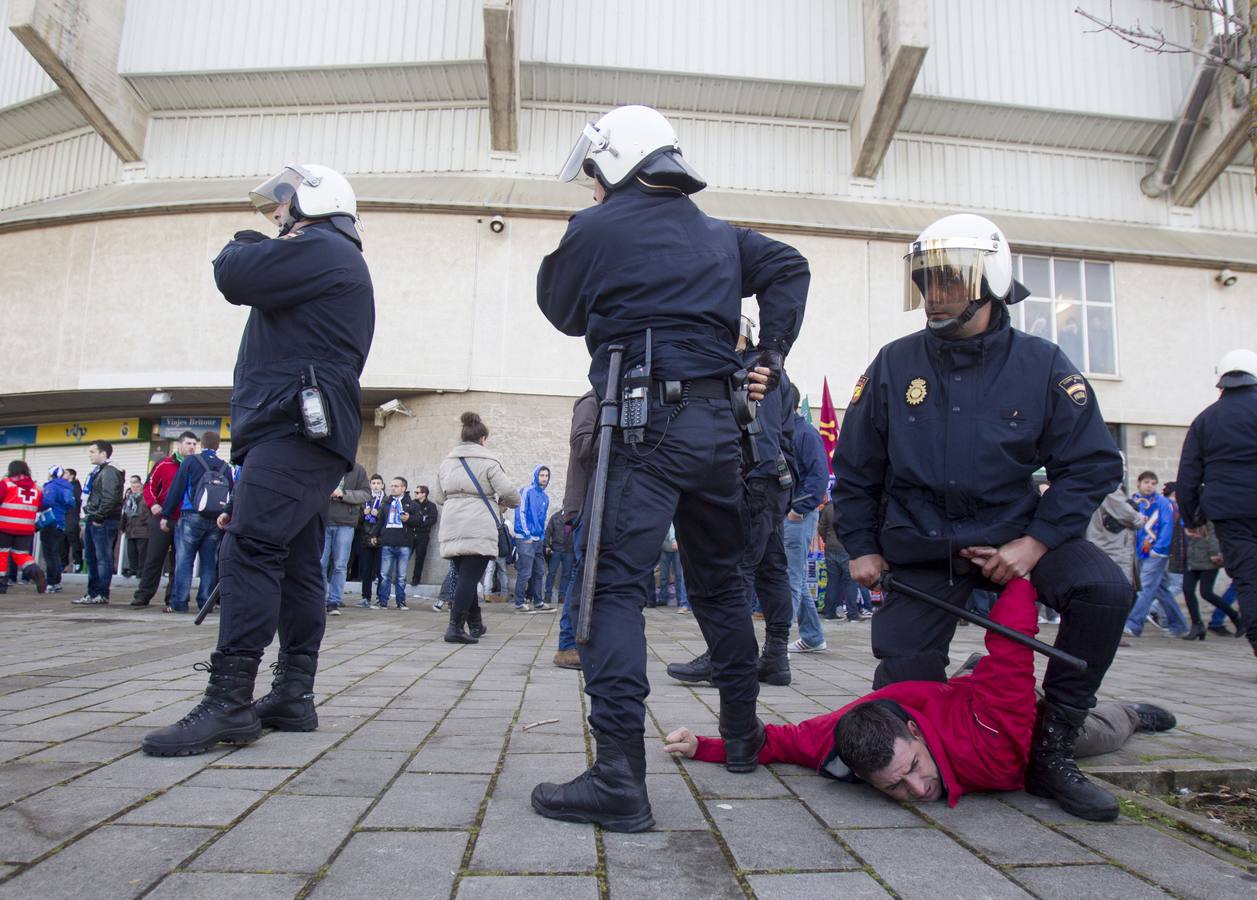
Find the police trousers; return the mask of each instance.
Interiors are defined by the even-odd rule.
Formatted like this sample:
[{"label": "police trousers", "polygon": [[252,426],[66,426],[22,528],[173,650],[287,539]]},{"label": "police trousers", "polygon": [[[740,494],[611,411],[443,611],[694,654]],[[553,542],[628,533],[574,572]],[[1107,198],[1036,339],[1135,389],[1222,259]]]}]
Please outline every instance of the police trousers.
[{"label": "police trousers", "polygon": [[1240,628],[1257,654],[1257,518],[1251,519],[1226,519],[1214,521],[1214,526],[1222,551],[1224,566],[1235,587],[1241,619]]},{"label": "police trousers", "polygon": [[753,478],[747,481],[748,528],[747,543],[742,564],[744,588],[749,604],[753,590],[763,611],[766,634],[784,640],[788,639],[793,619],[793,608],[787,558],[784,546],[783,521],[789,507],[790,493],[781,487],[775,478]]},{"label": "police trousers", "polygon": [[[1050,660],[1043,683],[1044,694],[1051,702],[1079,709],[1095,707],[1097,691],[1115,655],[1131,604],[1130,583],[1117,565],[1092,543],[1077,537],[1045,553],[1029,576],[1041,602],[1061,615],[1055,646],[1088,662],[1087,670],[1081,673]],[[871,637],[873,654],[880,662],[874,676],[874,690],[901,681],[945,681],[949,646],[959,620],[949,613],[892,591],[882,609],[873,616]],[[1001,590],[983,577],[977,566],[960,575],[968,561],[956,561],[951,574],[946,561],[932,565],[896,566],[892,560],[889,567],[897,579],[963,609],[973,589]]]},{"label": "police trousers", "polygon": [[224,654],[260,657],[278,632],[281,649],[289,653],[317,655],[326,625],[324,582],[320,563],[324,537],[326,500],[346,471],[343,458],[302,438],[293,436],[260,443],[249,450],[233,492],[231,521],[221,542],[218,563],[221,608],[218,650]]},{"label": "police trousers", "polygon": [[[713,683],[720,692],[722,714],[739,723],[753,718],[758,694],[757,665],[758,648],[741,571],[746,546],[747,510],[741,471],[740,434],[727,399],[696,398],[680,408],[652,400],[645,442],[634,446],[625,445],[618,430],[613,439],[589,644],[579,646],[593,729],[623,741],[643,734],[648,691],[643,610],[647,599],[647,577],[655,567],[670,523],[674,521],[691,607],[712,655]],[[581,530],[581,569],[588,559],[586,529]],[[573,617],[585,599],[579,589],[573,589]]]}]

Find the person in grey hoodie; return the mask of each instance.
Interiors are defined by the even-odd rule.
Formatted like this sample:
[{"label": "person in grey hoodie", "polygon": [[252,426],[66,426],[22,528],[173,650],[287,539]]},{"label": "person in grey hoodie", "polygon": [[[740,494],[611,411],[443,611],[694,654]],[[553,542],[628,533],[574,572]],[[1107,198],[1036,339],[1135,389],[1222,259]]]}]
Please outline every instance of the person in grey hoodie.
[{"label": "person in grey hoodie", "polygon": [[[349,555],[364,503],[372,497],[367,474],[363,466],[355,462],[353,469],[346,473],[329,497],[326,512],[327,526],[325,532],[321,563],[325,586],[325,600],[328,615],[340,615],[340,611]],[[329,578],[329,561],[331,565],[331,574]]]}]

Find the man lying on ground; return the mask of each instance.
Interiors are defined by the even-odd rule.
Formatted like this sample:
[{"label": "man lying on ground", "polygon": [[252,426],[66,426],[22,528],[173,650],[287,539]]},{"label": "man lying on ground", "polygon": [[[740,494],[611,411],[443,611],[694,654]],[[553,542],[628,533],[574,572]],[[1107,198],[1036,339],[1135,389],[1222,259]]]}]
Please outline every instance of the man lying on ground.
[{"label": "man lying on ground", "polygon": [[[839,709],[794,725],[768,725],[759,763],[792,762],[838,780],[863,780],[894,799],[908,802],[946,800],[953,807],[963,794],[984,791],[1014,791],[1022,788],[1036,714],[1036,698],[1033,650],[989,631],[986,636],[987,653],[971,672],[945,682],[900,682],[871,693]],[[1156,705],[1101,702],[1091,711],[1075,746],[1077,758],[1118,750],[1135,732],[1165,731],[1175,726],[1174,716]],[[1016,579],[1007,584],[991,612],[992,619],[1031,637],[1037,633],[1036,593],[1028,580]],[[717,764],[725,760],[721,739],[694,735],[687,727],[668,734],[666,751]]]}]

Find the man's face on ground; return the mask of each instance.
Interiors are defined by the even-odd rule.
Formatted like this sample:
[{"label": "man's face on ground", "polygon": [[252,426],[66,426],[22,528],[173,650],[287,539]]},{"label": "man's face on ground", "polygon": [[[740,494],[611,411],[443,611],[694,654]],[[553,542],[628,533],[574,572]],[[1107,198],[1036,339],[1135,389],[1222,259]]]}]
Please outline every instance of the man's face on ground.
[{"label": "man's face on ground", "polygon": [[550,479],[550,472],[543,468],[538,474],[538,483],[540,487],[544,488],[547,486]]},{"label": "man's face on ground", "polygon": [[1145,496],[1150,496],[1155,493],[1158,483],[1156,479],[1150,478],[1145,478],[1138,481],[1138,489],[1141,494]]},{"label": "man's face on ground", "polygon": [[898,737],[895,742],[893,756],[889,765],[879,772],[870,774],[863,779],[893,799],[903,802],[926,802],[938,800],[943,796],[943,785],[937,766],[923,740],[916,723],[909,721],[908,728],[913,737],[910,741]]},{"label": "man's face on ground", "polygon": [[194,438],[189,437],[183,439],[179,442],[178,449],[179,454],[184,457],[195,455],[198,441]]},{"label": "man's face on ground", "polygon": [[383,480],[378,478],[373,478],[370,482],[370,486],[373,493],[382,493],[385,486]]},{"label": "man's face on ground", "polygon": [[406,489],[405,483],[398,479],[392,479],[390,486],[390,491],[392,496],[399,497],[405,493]]}]

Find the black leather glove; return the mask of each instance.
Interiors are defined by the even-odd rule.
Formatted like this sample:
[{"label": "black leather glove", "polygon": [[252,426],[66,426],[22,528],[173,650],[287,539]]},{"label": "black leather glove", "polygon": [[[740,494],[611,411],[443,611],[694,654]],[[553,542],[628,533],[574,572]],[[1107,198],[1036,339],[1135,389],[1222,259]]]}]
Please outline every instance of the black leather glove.
[{"label": "black leather glove", "polygon": [[769,339],[760,343],[755,349],[752,358],[748,363],[749,368],[756,368],[763,367],[769,369],[768,381],[766,387],[768,391],[775,390],[779,386],[787,348],[784,341],[777,339]]},{"label": "black leather glove", "polygon": [[233,240],[248,243],[255,243],[270,240],[269,237],[255,230],[249,229],[236,232],[233,236]]}]

